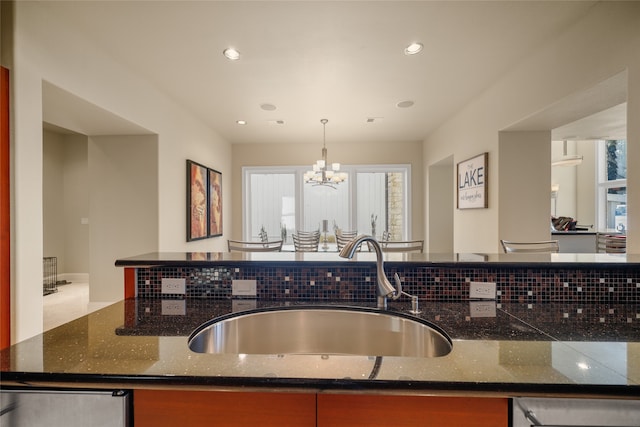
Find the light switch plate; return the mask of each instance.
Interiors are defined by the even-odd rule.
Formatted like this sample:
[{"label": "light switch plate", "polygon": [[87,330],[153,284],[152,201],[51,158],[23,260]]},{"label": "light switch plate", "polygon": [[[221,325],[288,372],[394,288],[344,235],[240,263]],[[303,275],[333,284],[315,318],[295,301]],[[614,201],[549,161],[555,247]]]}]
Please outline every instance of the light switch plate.
[{"label": "light switch plate", "polygon": [[490,282],[470,282],[470,286],[469,299],[486,299],[495,300],[496,296],[496,283]]},{"label": "light switch plate", "polygon": [[255,297],[257,294],[257,280],[232,280],[232,296],[236,296]]},{"label": "light switch plate", "polygon": [[186,315],[186,300],[161,300],[161,314],[164,315],[182,315],[182,316]]},{"label": "light switch plate", "polygon": [[186,294],[186,286],[184,278],[162,278],[161,287],[161,294]]}]

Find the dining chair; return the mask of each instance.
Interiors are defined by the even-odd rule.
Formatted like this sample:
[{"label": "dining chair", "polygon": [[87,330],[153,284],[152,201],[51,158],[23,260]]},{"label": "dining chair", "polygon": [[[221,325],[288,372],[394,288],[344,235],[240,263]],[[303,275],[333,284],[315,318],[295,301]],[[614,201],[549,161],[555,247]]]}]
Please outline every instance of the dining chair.
[{"label": "dining chair", "polygon": [[320,231],[307,232],[303,231],[299,231],[295,233],[294,232],[293,236],[294,247],[296,252],[317,252],[318,250],[320,238]]},{"label": "dining chair", "polygon": [[558,240],[537,241],[529,242],[519,242],[503,240],[500,240],[504,253],[559,253],[559,245]]},{"label": "dining chair", "polygon": [[598,233],[597,239],[598,251],[600,253],[626,253],[626,236],[624,235],[609,234],[603,233]]},{"label": "dining chair", "polygon": [[396,241],[387,241],[389,240],[380,242],[382,251],[385,252],[418,252],[422,253],[424,249],[424,240],[418,240]]},{"label": "dining chair", "polygon": [[260,252],[281,251],[283,243],[283,240],[266,241],[264,242],[228,240],[228,248],[229,252]]},{"label": "dining chair", "polygon": [[353,239],[358,235],[357,230],[346,231],[340,230],[336,230],[335,237],[336,237],[337,249],[339,251],[341,251],[345,244],[352,240]]},{"label": "dining chair", "polygon": [[296,230],[296,232],[294,234],[298,235],[300,237],[315,237],[316,235],[318,236],[320,235],[320,231],[318,230],[309,231],[301,230]]}]

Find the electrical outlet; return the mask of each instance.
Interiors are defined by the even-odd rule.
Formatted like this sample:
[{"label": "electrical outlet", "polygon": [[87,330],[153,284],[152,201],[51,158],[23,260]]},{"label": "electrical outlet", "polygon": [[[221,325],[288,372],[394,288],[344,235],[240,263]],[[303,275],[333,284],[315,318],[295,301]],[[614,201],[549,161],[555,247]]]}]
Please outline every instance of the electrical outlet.
[{"label": "electrical outlet", "polygon": [[237,312],[250,310],[258,308],[257,307],[257,300],[253,299],[235,299],[233,300],[232,301],[232,312]]},{"label": "electrical outlet", "polygon": [[496,317],[496,305],[495,301],[470,301],[469,305],[470,311],[470,317],[474,318],[483,317]]},{"label": "electrical outlet", "polygon": [[162,278],[161,293],[166,294],[186,294],[186,286],[184,278]]},{"label": "electrical outlet", "polygon": [[161,315],[186,315],[186,300],[161,300]]},{"label": "electrical outlet", "polygon": [[242,296],[255,297],[257,294],[257,280],[232,280],[232,296]]},{"label": "electrical outlet", "polygon": [[496,296],[496,283],[490,282],[470,282],[470,287],[469,298],[474,299],[488,299],[495,300]]}]

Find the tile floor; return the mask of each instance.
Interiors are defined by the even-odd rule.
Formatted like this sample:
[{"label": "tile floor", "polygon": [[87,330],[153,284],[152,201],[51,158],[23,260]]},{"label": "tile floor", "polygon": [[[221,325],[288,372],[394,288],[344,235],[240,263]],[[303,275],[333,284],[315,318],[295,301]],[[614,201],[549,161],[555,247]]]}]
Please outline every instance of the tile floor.
[{"label": "tile floor", "polygon": [[78,282],[58,286],[58,292],[44,296],[43,309],[43,331],[49,330],[111,304],[112,303],[89,303],[89,284]]}]

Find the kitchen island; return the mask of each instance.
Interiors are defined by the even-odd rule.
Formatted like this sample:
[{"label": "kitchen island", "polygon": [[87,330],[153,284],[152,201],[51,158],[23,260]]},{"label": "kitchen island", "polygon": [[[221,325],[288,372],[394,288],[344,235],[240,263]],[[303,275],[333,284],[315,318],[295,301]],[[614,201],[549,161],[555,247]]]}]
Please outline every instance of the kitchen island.
[{"label": "kitchen island", "polygon": [[[420,294],[420,317],[444,329],[453,340],[453,351],[444,357],[426,358],[313,355],[198,354],[187,348],[187,337],[200,324],[212,318],[232,312],[266,307],[300,305],[374,305],[370,268],[373,262],[367,253],[352,261],[321,259],[322,254],[306,255],[306,260],[285,258],[296,254],[279,254],[259,260],[251,254],[209,254],[208,259],[191,266],[187,255],[156,255],[154,261],[150,255],[119,261],[119,265],[133,269],[136,297],[127,299],[2,351],[2,387],[133,389],[136,426],[162,412],[170,406],[153,404],[166,398],[173,402],[183,397],[182,405],[197,405],[201,397],[210,404],[212,392],[223,393],[219,401],[224,403],[228,392],[242,391],[257,402],[269,395],[295,400],[294,408],[307,405],[296,400],[313,396],[313,408],[334,407],[333,397],[346,395],[388,399],[400,396],[400,402],[414,402],[416,411],[432,399],[443,398],[430,409],[453,407],[457,412],[488,410],[506,420],[508,399],[517,396],[542,396],[619,399],[637,399],[640,394],[640,311],[637,300],[640,273],[635,259],[606,256],[588,261],[578,256],[555,265],[537,265],[532,274],[536,278],[543,269],[549,273],[536,284],[517,274],[518,267],[529,271],[536,260],[498,257],[491,265],[492,256],[474,255],[484,259],[452,257],[435,265],[416,258],[388,262],[388,271],[400,270],[410,292]],[[495,279],[503,293],[491,301],[469,300],[468,289],[446,292],[478,274]],[[265,273],[271,276],[259,284],[256,299],[233,299],[224,289],[235,280]],[[152,289],[158,276],[174,276],[182,273],[188,280],[185,295],[164,294]],[[584,289],[572,289],[574,282],[558,282],[559,295],[549,288],[548,278],[571,277],[586,268],[587,273],[578,277]],[[406,299],[390,303],[390,310],[407,312],[411,305]],[[516,292],[514,282],[525,288],[523,293]],[[194,271],[210,277],[207,284]],[[594,291],[587,289],[593,281],[599,288]],[[586,294],[572,302],[571,295]],[[610,297],[617,292],[623,292],[621,298]],[[610,298],[597,300],[602,292]],[[384,405],[386,412],[398,413]],[[242,399],[236,392],[232,400]],[[501,422],[483,425],[507,425]],[[627,285],[622,291],[617,283]]]},{"label": "kitchen island", "polygon": [[[376,358],[364,356],[344,356],[200,354],[187,349],[187,338],[196,327],[208,320],[247,307],[234,301],[200,300],[187,301],[184,314],[167,314],[160,299],[129,299],[117,303],[18,344],[2,352],[2,384],[44,386],[48,384],[107,388],[166,387],[240,387],[366,391],[482,393],[504,396],[516,394],[542,395],[549,393],[628,397],[640,395],[640,322],[636,306],[620,305],[579,305],[553,304],[531,307],[519,304],[496,305],[490,302],[424,303],[419,317],[431,321],[446,331],[453,340],[453,350],[449,355],[435,358],[385,357],[375,378],[369,378]],[[252,301],[251,308],[298,305],[305,306],[310,302]],[[408,312],[411,304],[391,302],[389,309]],[[581,370],[580,364],[588,365],[589,369]],[[330,301],[327,305],[346,305]]]}]

